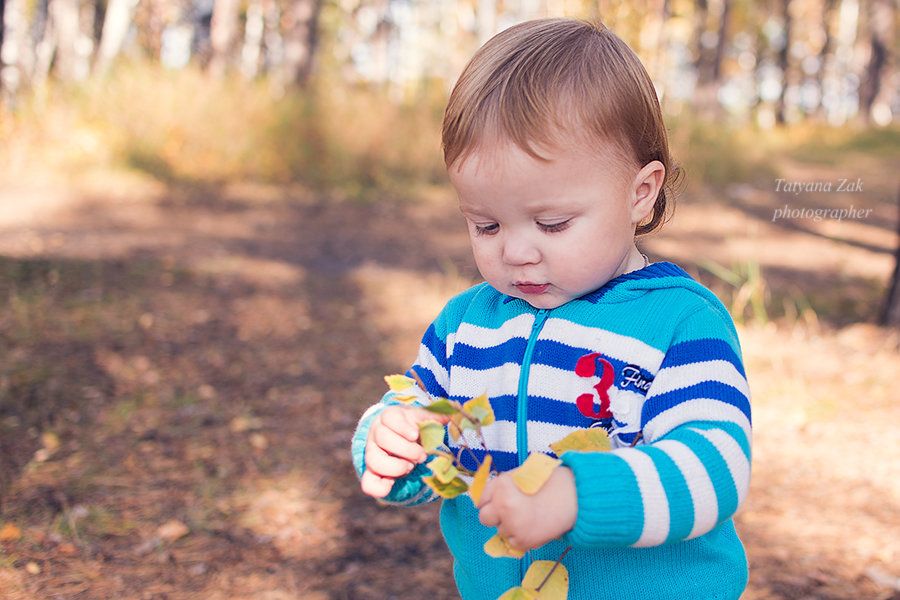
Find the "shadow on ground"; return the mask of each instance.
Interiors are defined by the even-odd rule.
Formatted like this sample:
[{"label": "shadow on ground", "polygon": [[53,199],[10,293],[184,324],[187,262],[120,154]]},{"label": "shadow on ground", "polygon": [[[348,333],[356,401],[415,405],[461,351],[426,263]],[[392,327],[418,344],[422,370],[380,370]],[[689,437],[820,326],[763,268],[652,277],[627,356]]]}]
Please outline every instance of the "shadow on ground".
[{"label": "shadow on ground", "polygon": [[[381,507],[358,492],[348,453],[349,438],[363,409],[383,394],[382,375],[405,369],[429,315],[415,305],[423,295],[440,298],[476,279],[463,230],[449,197],[413,204],[390,201],[364,205],[295,189],[262,187],[172,187],[140,196],[83,195],[68,209],[21,227],[0,227],[0,289],[9,302],[0,314],[0,348],[6,358],[0,367],[0,522],[15,524],[0,541],[0,582],[10,598],[218,598],[336,600],[455,599],[448,556],[438,531],[436,506],[404,510]],[[807,567],[792,560],[790,544],[779,543],[779,532],[748,519],[745,534],[755,555],[758,598],[834,598],[851,590],[873,598],[865,580],[833,585],[809,578]],[[841,573],[839,552],[822,557],[816,568]]]}]

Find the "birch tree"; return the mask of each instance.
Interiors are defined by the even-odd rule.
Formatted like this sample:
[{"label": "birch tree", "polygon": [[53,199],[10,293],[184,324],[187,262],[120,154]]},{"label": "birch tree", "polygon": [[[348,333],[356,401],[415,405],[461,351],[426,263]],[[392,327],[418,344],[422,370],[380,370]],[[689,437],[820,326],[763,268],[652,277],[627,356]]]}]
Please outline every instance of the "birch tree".
[{"label": "birch tree", "polygon": [[4,105],[13,107],[28,66],[23,52],[29,49],[27,41],[27,24],[25,14],[25,0],[4,0],[2,15],[2,42],[0,42],[0,91]]},{"label": "birch tree", "polygon": [[104,75],[120,52],[132,23],[135,8],[139,0],[108,0],[102,28],[101,38],[95,60],[95,74]]},{"label": "birch tree", "polygon": [[[870,124],[873,120],[873,108],[883,92],[887,92],[886,80],[888,71],[887,67],[892,39],[896,41],[894,37],[894,16],[896,8],[893,0],[870,0],[868,10],[869,57],[862,75],[859,90],[860,118]],[[886,99],[883,104],[888,104]]]},{"label": "birch tree", "polygon": [[308,82],[313,71],[313,67],[318,48],[319,36],[319,18],[323,0],[293,0],[285,16],[286,20],[284,40],[284,53],[283,80],[287,83],[303,86]]},{"label": "birch tree", "polygon": [[209,65],[210,72],[215,76],[221,76],[233,63],[234,52],[238,37],[239,0],[215,0],[211,23],[210,38],[212,53]]}]

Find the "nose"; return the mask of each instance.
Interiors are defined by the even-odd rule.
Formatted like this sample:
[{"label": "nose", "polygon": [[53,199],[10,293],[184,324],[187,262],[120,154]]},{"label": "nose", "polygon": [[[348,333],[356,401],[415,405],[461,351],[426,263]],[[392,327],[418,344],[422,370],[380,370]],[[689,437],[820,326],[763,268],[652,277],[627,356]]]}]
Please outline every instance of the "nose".
[{"label": "nose", "polygon": [[504,239],[502,255],[503,259],[506,264],[517,266],[518,265],[537,264],[541,259],[541,253],[536,243],[529,236],[521,234],[507,234]]}]

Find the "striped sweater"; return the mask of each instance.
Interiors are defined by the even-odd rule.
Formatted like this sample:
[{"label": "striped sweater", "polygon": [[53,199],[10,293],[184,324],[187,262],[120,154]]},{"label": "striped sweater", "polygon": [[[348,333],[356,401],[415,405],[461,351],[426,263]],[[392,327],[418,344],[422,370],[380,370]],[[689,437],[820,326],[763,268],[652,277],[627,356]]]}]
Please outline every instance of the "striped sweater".
[{"label": "striped sweater", "polygon": [[[608,431],[614,449],[609,452],[566,452],[559,458],[574,472],[578,503],[577,522],[563,538],[534,550],[522,560],[488,558],[481,546],[496,530],[482,526],[468,494],[442,502],[441,527],[454,559],[454,574],[463,600],[493,600],[520,581],[531,560],[555,560],[569,544],[574,547],[563,560],[570,574],[569,599],[737,599],[747,584],[747,559],[730,519],[747,494],[750,476],[751,436],[749,393],[733,322],[715,296],[672,263],[658,263],[616,278],[594,292],[551,310],[537,310],[522,300],[503,295],[482,283],[453,298],[425,333],[414,368],[434,396],[463,401],[487,392],[498,421],[482,430],[485,443],[500,471],[515,468],[533,451],[553,454],[548,445],[581,428],[602,427]],[[421,464],[407,477],[397,481],[386,501],[397,504],[417,504],[435,499],[420,477],[429,471]],[[396,402],[390,393],[363,415],[353,441],[354,465],[362,473],[367,426],[382,407]]]}]

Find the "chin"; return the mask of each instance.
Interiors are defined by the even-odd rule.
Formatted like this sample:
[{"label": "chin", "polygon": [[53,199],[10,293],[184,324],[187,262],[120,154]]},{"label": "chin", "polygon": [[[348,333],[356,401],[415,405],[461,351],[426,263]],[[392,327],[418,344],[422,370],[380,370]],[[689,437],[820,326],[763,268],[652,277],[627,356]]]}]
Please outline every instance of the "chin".
[{"label": "chin", "polygon": [[544,309],[548,310],[556,308],[564,304],[570,300],[566,299],[562,299],[550,297],[543,298],[518,295],[518,297],[524,300],[535,309]]}]

